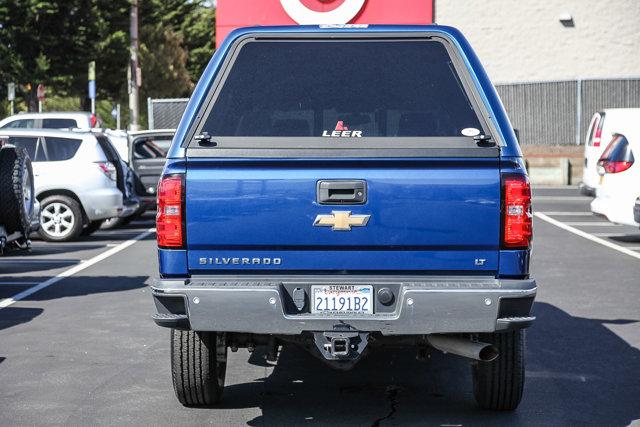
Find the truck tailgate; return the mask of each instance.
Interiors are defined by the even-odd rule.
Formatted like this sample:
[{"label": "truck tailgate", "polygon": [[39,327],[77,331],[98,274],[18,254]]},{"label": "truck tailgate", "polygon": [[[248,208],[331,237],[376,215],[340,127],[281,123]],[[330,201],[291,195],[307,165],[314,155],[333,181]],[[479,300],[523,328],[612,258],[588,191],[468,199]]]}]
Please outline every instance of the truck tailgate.
[{"label": "truck tailgate", "polygon": [[[498,158],[468,158],[383,160],[244,160],[240,163],[229,159],[192,159],[188,160],[186,182],[186,225],[188,264],[191,273],[210,273],[217,270],[275,270],[356,271],[370,270],[452,272],[491,272],[497,270],[500,233],[500,179]],[[317,203],[317,185],[319,180],[362,180],[366,182],[367,195],[365,204],[329,205]],[[313,225],[318,215],[330,215],[333,211],[370,216],[365,226],[353,226],[348,232]]]}]

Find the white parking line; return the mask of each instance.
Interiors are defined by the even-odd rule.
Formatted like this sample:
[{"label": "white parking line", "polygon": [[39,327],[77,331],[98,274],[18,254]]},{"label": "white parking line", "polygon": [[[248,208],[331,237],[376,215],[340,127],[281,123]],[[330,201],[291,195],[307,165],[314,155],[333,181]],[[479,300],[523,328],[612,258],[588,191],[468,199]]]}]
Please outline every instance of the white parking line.
[{"label": "white parking line", "polygon": [[549,216],[586,216],[590,217],[595,215],[594,214],[590,212],[585,212],[581,211],[577,212],[565,211],[543,211],[539,213],[542,213]]},{"label": "white parking line", "polygon": [[125,241],[114,247],[86,261],[60,273],[57,275],[17,294],[9,298],[4,299],[0,301],[0,309],[11,306],[12,304],[56,283],[106,259],[127,248],[138,241],[143,239],[155,232],[155,228],[151,228],[129,240]]},{"label": "white parking line", "polygon": [[572,226],[614,226],[618,227],[622,225],[608,222],[600,221],[593,221],[591,222],[564,222],[564,224]]},{"label": "white parking line", "polygon": [[625,254],[637,259],[640,259],[640,253],[634,251],[622,246],[613,243],[563,223],[544,214],[537,212],[533,214],[540,219],[551,224],[591,241],[607,247]]},{"label": "white parking line", "polygon": [[594,198],[583,196],[539,196],[533,195],[533,200],[544,201],[552,201],[575,202],[581,202],[590,201]]}]

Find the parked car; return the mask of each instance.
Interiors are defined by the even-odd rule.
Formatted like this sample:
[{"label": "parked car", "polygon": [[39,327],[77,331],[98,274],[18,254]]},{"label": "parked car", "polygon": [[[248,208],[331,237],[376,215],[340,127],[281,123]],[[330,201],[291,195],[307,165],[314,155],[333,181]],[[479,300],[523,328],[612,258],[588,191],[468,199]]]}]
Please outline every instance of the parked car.
[{"label": "parked car", "polygon": [[102,133],[37,129],[31,130],[2,129],[0,135],[8,138],[10,143],[27,151],[33,163],[35,190],[35,196],[41,205],[40,218],[41,226],[38,232],[42,238],[48,241],[68,241],[76,239],[82,233],[89,234],[97,229],[103,220],[121,215],[131,215],[138,205],[126,206],[123,202],[124,173],[117,154],[107,138]]},{"label": "parked car", "polygon": [[537,289],[529,271],[532,224],[530,187],[518,142],[496,92],[476,55],[460,32],[447,26],[331,26],[245,28],[232,32],[215,55],[197,85],[175,135],[158,188],[157,226],[159,277],[152,286],[157,325],[171,328],[171,365],[173,384],[178,400],[185,405],[212,405],[222,398],[228,348],[266,346],[267,359],[276,360],[280,344],[297,344],[335,369],[350,369],[368,352],[384,346],[413,348],[423,359],[431,348],[471,359],[474,396],[481,407],[497,410],[514,410],[521,400],[525,375],[525,338],[523,330],[535,321],[530,312]]},{"label": "parked car", "polygon": [[88,130],[102,126],[101,122],[96,115],[88,112],[46,112],[42,113],[20,113],[16,115],[10,116],[0,121],[0,129],[77,129]]},{"label": "parked car", "polygon": [[119,131],[105,130],[103,133],[109,140],[116,151],[121,167],[124,172],[123,176],[125,177],[123,184],[119,185],[125,197],[124,202],[126,208],[126,214],[104,220],[100,226],[103,229],[113,229],[129,223],[132,220],[140,216],[144,211],[141,198],[136,195],[135,188],[138,181],[138,178],[133,170],[129,160],[129,141],[127,132]]},{"label": "parked car", "polygon": [[585,141],[584,162],[585,163],[583,175],[583,179],[579,186],[581,193],[588,196],[596,196],[596,190],[599,186],[600,178],[598,171],[598,162],[608,143],[611,139],[615,130],[633,123],[640,123],[640,108],[622,108],[618,109],[608,109],[595,113],[590,123]]},{"label": "parked car", "polygon": [[25,150],[11,145],[7,138],[0,138],[0,255],[9,244],[18,247],[30,247],[29,234],[39,228],[39,204],[35,198],[33,170],[30,158]]},{"label": "parked car", "polygon": [[[635,202],[633,211],[634,215],[634,220],[635,222],[640,224],[640,197],[638,197]],[[640,185],[639,187],[639,194],[640,192]]]},{"label": "parked car", "polygon": [[616,129],[611,140],[607,145],[597,164],[600,178],[600,182],[596,192],[596,197],[591,203],[591,209],[593,213],[605,216],[610,222],[634,226],[639,226],[638,222],[634,217],[634,209],[637,199],[640,195],[640,165],[635,160],[635,155],[640,155],[640,122],[628,122],[627,124]]},{"label": "parked car", "polygon": [[163,130],[152,130],[129,133],[129,164],[135,173],[136,181],[134,189],[136,194],[141,199],[141,210],[139,214],[147,210],[154,210],[156,206],[157,185],[166,161],[166,155],[171,145],[172,140],[175,133],[175,129],[165,129]]},{"label": "parked car", "polygon": [[129,164],[129,141],[128,132],[123,130],[102,129],[101,132],[108,137],[112,144],[116,149],[122,160]]}]

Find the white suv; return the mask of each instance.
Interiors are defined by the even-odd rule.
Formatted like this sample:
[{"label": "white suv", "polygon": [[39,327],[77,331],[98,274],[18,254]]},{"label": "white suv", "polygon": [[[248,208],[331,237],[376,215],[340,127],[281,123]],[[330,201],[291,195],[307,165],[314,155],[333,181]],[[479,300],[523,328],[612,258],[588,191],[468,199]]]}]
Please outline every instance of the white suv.
[{"label": "white suv", "polygon": [[580,185],[580,190],[582,194],[590,196],[595,196],[596,190],[600,185],[601,177],[598,173],[598,163],[607,145],[611,141],[614,132],[621,128],[624,128],[627,124],[640,123],[640,108],[620,108],[616,109],[608,109],[595,113],[590,123],[586,137],[584,157],[585,157],[585,165],[583,175],[583,179]]},{"label": "white suv", "polygon": [[11,144],[26,149],[32,161],[34,173],[35,194],[41,205],[39,234],[47,241],[68,241],[76,239],[85,230],[91,232],[105,219],[130,214],[123,204],[123,192],[117,184],[124,181],[124,174],[119,157],[107,138],[101,133],[36,129],[28,130],[0,129],[0,136],[7,138]]},{"label": "white suv", "polygon": [[46,112],[44,113],[22,113],[8,117],[0,121],[0,129],[76,129],[88,130],[102,126],[96,115],[88,112]]}]

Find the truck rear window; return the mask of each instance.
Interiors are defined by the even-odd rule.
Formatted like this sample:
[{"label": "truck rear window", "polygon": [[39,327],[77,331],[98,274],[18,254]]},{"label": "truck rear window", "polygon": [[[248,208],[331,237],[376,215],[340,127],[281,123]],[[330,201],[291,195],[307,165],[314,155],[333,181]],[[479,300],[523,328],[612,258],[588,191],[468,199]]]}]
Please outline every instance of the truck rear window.
[{"label": "truck rear window", "polygon": [[444,43],[434,40],[357,40],[351,41],[299,40],[295,41],[255,41],[246,43],[239,51],[201,129],[213,136],[226,137],[467,137],[483,132],[479,115],[467,94]]}]

